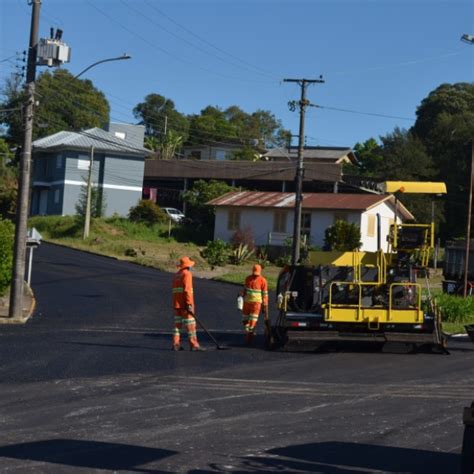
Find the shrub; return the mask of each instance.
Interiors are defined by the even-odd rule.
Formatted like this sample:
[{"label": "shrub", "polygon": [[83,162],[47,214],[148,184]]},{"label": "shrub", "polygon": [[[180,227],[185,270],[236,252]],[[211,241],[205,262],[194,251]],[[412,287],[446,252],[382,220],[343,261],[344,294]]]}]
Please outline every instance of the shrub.
[{"label": "shrub", "polygon": [[[91,189],[91,208],[90,206],[91,217],[94,218],[102,217],[105,213],[106,207],[107,206],[103,188],[102,187],[92,186]],[[82,186],[80,192],[78,200],[75,206],[76,214],[81,220],[85,218],[87,205],[87,186]]]},{"label": "shrub", "polygon": [[152,225],[158,223],[167,221],[167,216],[153,201],[147,200],[140,200],[137,206],[131,208],[128,216],[130,221],[135,222],[142,222],[148,225]]},{"label": "shrub", "polygon": [[46,238],[53,238],[76,237],[80,236],[82,231],[82,223],[74,216],[35,216],[29,219],[29,226],[34,227]]},{"label": "shrub", "polygon": [[231,243],[233,248],[235,249],[244,244],[249,250],[253,250],[255,248],[255,244],[253,236],[253,232],[251,227],[247,226],[242,230],[237,230],[231,238]]},{"label": "shrub", "polygon": [[361,247],[362,243],[361,240],[360,228],[356,224],[338,220],[331,226],[326,229],[324,243],[325,250],[348,251],[352,251]]},{"label": "shrub", "polygon": [[230,257],[230,262],[236,265],[240,265],[246,261],[252,256],[254,252],[254,248],[250,249],[246,244],[240,243],[238,247],[232,249]]},{"label": "shrub", "polygon": [[265,267],[269,262],[269,256],[268,247],[266,246],[262,246],[257,249],[257,252],[256,257],[258,264],[259,264],[263,267]]},{"label": "shrub", "polygon": [[206,247],[201,251],[201,255],[213,269],[217,266],[225,266],[229,256],[229,245],[222,240],[218,239],[214,241],[208,241]]},{"label": "shrub", "polygon": [[0,296],[4,295],[7,289],[10,284],[11,278],[13,259],[14,227],[12,223],[8,220],[0,219]]},{"label": "shrub", "polygon": [[474,298],[472,297],[463,298],[459,296],[442,293],[435,297],[436,303],[440,310],[442,315],[442,319],[444,322],[457,323],[461,323],[468,322],[474,314]]}]

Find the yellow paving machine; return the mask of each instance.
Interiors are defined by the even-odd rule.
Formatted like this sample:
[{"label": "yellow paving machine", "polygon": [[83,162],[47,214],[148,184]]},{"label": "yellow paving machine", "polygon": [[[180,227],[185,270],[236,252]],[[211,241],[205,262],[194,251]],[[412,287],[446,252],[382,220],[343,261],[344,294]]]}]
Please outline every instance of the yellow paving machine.
[{"label": "yellow paving machine", "polygon": [[[441,330],[440,315],[431,296],[427,274],[430,255],[434,248],[434,224],[397,223],[397,200],[395,200],[395,221],[391,224],[386,252],[382,251],[380,239],[380,220],[377,226],[378,238],[378,250],[374,252],[354,251],[349,252],[319,251],[310,251],[306,263],[289,266],[282,271],[279,277],[277,289],[277,303],[279,315],[271,330],[277,346],[290,350],[317,348],[330,341],[363,341],[384,344],[388,342],[404,343],[411,348],[422,346],[445,350],[446,339]],[[385,182],[383,190],[388,193],[400,192],[442,194],[447,192],[443,183]],[[426,279],[424,290],[418,281],[420,277]]]}]

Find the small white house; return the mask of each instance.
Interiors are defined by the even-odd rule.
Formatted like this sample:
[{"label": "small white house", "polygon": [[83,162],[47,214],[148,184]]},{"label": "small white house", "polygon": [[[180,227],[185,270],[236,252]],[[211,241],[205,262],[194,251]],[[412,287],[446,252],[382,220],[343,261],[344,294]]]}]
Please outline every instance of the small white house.
[{"label": "small white house", "polygon": [[[386,250],[389,227],[395,220],[395,212],[397,212],[397,222],[404,222],[415,218],[400,202],[396,203],[394,195],[316,193],[304,193],[302,205],[302,231],[313,245],[322,247],[324,243],[325,230],[339,219],[359,225],[361,231],[362,251],[377,251],[377,214],[380,220],[382,250]],[[291,238],[293,233],[295,195],[291,193],[242,191],[228,193],[207,203],[216,207],[214,239],[219,239],[229,242],[237,230],[250,229],[256,245],[268,245],[283,246],[286,239]]]}]

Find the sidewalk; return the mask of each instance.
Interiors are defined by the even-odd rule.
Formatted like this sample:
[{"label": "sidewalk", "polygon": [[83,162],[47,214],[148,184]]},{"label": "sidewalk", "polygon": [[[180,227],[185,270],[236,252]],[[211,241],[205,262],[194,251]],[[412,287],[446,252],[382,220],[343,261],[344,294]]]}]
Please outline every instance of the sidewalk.
[{"label": "sidewalk", "polygon": [[23,314],[21,318],[8,318],[9,308],[9,292],[4,296],[0,298],[0,324],[22,324],[26,323],[33,313],[35,308],[36,302],[33,292],[25,281],[24,287],[23,308]]}]

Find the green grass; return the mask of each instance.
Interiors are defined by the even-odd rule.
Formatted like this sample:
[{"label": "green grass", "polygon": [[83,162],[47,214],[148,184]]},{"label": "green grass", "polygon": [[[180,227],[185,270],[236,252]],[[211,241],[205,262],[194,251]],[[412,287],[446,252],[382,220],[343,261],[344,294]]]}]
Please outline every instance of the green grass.
[{"label": "green grass", "polygon": [[474,324],[474,318],[471,319],[464,323],[455,323],[443,322],[442,324],[442,328],[445,333],[451,334],[466,333],[465,326],[467,324]]},{"label": "green grass", "polygon": [[[210,267],[200,254],[203,247],[189,241],[180,241],[184,233],[178,234],[179,227],[171,227],[171,236],[168,236],[170,229],[168,224],[156,224],[151,226],[141,223],[131,222],[127,219],[118,217],[92,219],[89,239],[82,240],[82,224],[78,218],[71,216],[36,216],[30,219],[29,224],[37,229],[46,241],[63,245],[81,250],[89,251],[102,255],[110,256],[166,271],[176,272],[176,263],[181,256],[187,255],[196,261],[196,275],[241,285],[250,271],[253,261],[246,262],[242,266],[228,265],[211,270]],[[274,289],[280,268],[273,266],[268,266],[264,272],[269,282],[270,289]]]}]

